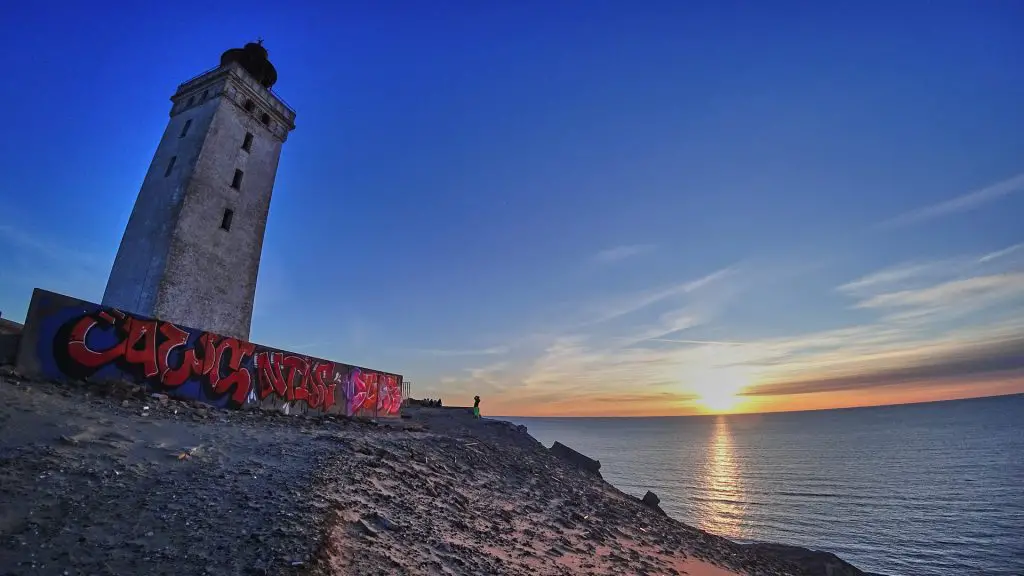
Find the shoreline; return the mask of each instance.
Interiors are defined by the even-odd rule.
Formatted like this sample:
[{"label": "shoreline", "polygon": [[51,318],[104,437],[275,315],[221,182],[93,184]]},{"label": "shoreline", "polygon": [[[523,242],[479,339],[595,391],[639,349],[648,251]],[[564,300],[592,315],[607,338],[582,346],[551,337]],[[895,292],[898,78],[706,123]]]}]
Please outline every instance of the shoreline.
[{"label": "shoreline", "polygon": [[686,525],[553,454],[522,428],[500,420],[478,419],[451,409],[410,408],[405,419],[376,423],[334,416],[286,416],[276,411],[224,410],[150,394],[143,388],[127,384],[77,382],[61,384],[25,379],[9,372],[0,375],[0,486],[0,565],[16,574],[282,574],[571,574],[812,575],[827,573],[815,563],[827,558],[834,575],[864,573],[829,554],[814,553],[815,561],[759,546],[745,546]]}]

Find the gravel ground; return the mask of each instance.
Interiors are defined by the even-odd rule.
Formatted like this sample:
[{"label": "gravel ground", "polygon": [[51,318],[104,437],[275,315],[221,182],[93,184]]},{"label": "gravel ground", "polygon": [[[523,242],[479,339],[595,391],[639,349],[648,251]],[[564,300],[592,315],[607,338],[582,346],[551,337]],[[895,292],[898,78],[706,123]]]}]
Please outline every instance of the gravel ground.
[{"label": "gravel ground", "polygon": [[[377,574],[521,575],[566,574],[814,575],[823,571],[789,563],[773,553],[743,546],[685,525],[558,458],[518,427],[504,422],[473,419],[465,410],[410,408],[408,418],[379,424],[334,417],[310,418],[270,412],[221,410],[147,393],[132,384],[51,383],[21,379],[0,366],[0,574],[348,575]],[[862,574],[848,564],[828,559],[834,576]]]},{"label": "gravel ground", "polygon": [[337,434],[357,434],[358,424],[332,419],[317,421],[268,413],[211,410],[201,406],[150,396],[131,386],[73,386],[27,381],[8,376],[0,379],[0,574],[289,574],[304,571],[322,535],[325,502],[312,487],[313,471],[325,461]]}]

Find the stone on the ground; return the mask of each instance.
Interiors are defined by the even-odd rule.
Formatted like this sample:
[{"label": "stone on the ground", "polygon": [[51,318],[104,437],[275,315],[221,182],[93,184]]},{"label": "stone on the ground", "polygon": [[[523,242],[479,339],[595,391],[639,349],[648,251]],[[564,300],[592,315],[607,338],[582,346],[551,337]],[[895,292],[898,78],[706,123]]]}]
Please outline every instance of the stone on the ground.
[{"label": "stone on the ground", "polygon": [[755,550],[761,553],[771,554],[789,562],[799,565],[812,574],[819,574],[831,576],[859,576],[865,573],[832,553],[814,550],[804,547],[780,544],[766,543],[753,543],[744,545],[747,549]]},{"label": "stone on the ground", "polygon": [[660,503],[660,499],[654,492],[649,490],[642,499],[642,502],[646,505],[653,508],[658,508]]},{"label": "stone on the ground", "polygon": [[557,441],[555,441],[550,450],[553,455],[574,465],[584,470],[600,476],[600,469],[601,465],[599,461],[588,457],[577,451]]}]

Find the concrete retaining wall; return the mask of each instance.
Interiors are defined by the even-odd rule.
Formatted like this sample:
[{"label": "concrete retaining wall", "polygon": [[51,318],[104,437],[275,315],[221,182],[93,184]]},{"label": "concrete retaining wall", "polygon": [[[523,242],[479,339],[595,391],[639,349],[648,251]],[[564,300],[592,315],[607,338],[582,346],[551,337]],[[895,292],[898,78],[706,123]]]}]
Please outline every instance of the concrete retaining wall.
[{"label": "concrete retaining wall", "polygon": [[0,317],[0,334],[20,334],[23,329],[23,325]]},{"label": "concrete retaining wall", "polygon": [[17,353],[21,337],[20,334],[8,333],[4,333],[0,332],[0,365],[12,364],[16,362]]},{"label": "concrete retaining wall", "polygon": [[184,399],[198,400],[219,407],[281,409],[293,413],[331,413],[370,417],[400,417],[402,398],[402,376],[288,352],[132,314],[36,288],[33,294],[17,357],[17,369],[24,375],[57,379],[124,380],[147,385],[151,390]]}]

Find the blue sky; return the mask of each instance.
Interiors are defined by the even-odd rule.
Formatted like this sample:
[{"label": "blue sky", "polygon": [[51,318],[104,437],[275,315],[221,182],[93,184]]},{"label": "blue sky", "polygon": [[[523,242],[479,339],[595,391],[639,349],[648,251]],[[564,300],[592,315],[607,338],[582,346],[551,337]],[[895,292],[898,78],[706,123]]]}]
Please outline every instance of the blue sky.
[{"label": "blue sky", "polygon": [[[1024,67],[1024,7],[1019,2],[857,3],[622,2],[256,3],[121,5],[104,11],[79,3],[8,9],[0,37],[6,136],[0,140],[0,312],[21,321],[34,285],[98,301],[136,194],[167,119],[170,97],[178,83],[216,64],[221,52],[262,35],[280,75],[276,91],[298,111],[297,127],[284,147],[265,243],[252,336],[258,342],[405,374],[419,395],[458,399],[479,393],[504,413],[688,413],[723,387],[753,410],[1019,391],[1024,345]],[[934,358],[962,360],[946,373]]]}]

